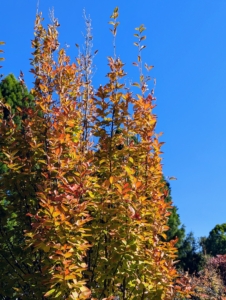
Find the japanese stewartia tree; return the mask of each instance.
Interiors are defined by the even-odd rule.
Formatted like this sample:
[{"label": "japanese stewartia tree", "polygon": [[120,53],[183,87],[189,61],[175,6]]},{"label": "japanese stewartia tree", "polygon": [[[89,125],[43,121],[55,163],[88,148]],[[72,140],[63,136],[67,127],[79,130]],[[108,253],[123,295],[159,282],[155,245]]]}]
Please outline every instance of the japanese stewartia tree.
[{"label": "japanese stewartia tree", "polygon": [[[95,93],[92,87],[90,74],[92,61],[90,43],[86,44],[86,52],[78,57],[76,62],[71,62],[64,49],[60,47],[58,40],[58,22],[55,18],[47,30],[43,27],[41,15],[37,15],[35,25],[35,37],[31,44],[34,49],[31,70],[35,78],[35,84],[31,92],[35,101],[35,106],[26,109],[26,117],[22,122],[21,128],[16,125],[11,114],[7,119],[1,121],[1,135],[4,140],[2,150],[7,170],[0,179],[1,183],[1,196],[7,207],[3,228],[6,247],[2,256],[7,267],[1,289],[1,293],[12,298],[29,299],[108,299],[171,299],[188,294],[190,289],[184,278],[181,282],[175,267],[177,239],[167,240],[168,220],[172,207],[170,202],[165,201],[163,176],[161,162],[161,144],[155,131],[156,117],[153,111],[155,106],[153,93],[148,93],[147,84],[149,77],[143,74],[141,52],[145,47],[140,43],[146,38],[143,34],[144,26],[136,28],[138,55],[136,65],[140,71],[140,80],[132,85],[140,91],[135,95],[125,87],[122,79],[126,74],[123,69],[124,63],[116,56],[116,49],[114,45],[114,57],[108,57],[109,71],[107,75],[108,81],[105,85],[99,87]],[[20,231],[20,239],[17,244],[20,260],[16,260],[8,231]],[[118,9],[116,8],[111,17],[112,33],[115,40],[118,24]],[[14,212],[15,228],[8,229],[7,214]],[[91,36],[89,22],[86,21],[88,42]],[[17,115],[23,114],[25,109],[17,107]],[[135,142],[134,136],[138,137],[139,144]],[[147,72],[153,68],[146,65]]]}]

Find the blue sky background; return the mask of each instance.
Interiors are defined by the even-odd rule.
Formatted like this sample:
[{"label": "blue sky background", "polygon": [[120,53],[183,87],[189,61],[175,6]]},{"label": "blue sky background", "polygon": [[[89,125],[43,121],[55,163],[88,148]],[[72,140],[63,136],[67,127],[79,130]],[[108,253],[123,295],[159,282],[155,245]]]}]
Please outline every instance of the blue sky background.
[{"label": "blue sky background", "polygon": [[[115,7],[119,6],[119,18],[120,24],[116,41],[117,53],[126,64],[125,69],[131,81],[138,81],[138,71],[131,63],[136,60],[136,47],[132,46],[135,40],[133,36],[134,28],[141,24],[145,24],[147,39],[144,43],[148,46],[143,52],[143,60],[149,64],[154,65],[151,75],[157,79],[155,94],[157,98],[157,107],[155,111],[158,116],[157,132],[164,131],[162,140],[166,143],[163,147],[163,168],[165,176],[175,176],[179,180],[171,182],[173,200],[178,209],[182,223],[185,224],[187,232],[193,231],[196,237],[207,235],[215,225],[226,222],[226,204],[225,200],[226,178],[225,174],[226,166],[226,120],[226,0],[192,0],[188,1],[174,0],[145,0],[141,1],[131,0],[112,1],[100,0],[84,0],[80,1],[72,0],[40,0],[39,8],[48,22],[49,8],[53,7],[61,25],[59,29],[61,45],[69,44],[68,52],[73,59],[78,54],[74,43],[83,44],[82,34],[85,28],[82,16],[84,7],[91,17],[94,37],[94,50],[100,50],[94,61],[96,68],[94,82],[96,87],[104,82],[107,70],[107,56],[113,55],[112,38],[108,23],[110,15]],[[1,74],[13,73],[17,76],[23,70],[28,88],[32,87],[32,76],[29,72],[30,67],[29,62],[32,50],[30,44],[33,34],[33,28],[36,10],[36,0],[8,0],[0,2],[0,39],[6,42],[4,49],[5,60]]]}]

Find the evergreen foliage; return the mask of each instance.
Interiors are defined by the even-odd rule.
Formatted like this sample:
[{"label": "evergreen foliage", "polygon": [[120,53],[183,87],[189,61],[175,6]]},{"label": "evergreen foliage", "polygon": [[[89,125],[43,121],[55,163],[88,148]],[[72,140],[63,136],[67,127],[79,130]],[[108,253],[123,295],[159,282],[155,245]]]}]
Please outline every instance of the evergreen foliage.
[{"label": "evergreen foliage", "polygon": [[178,260],[179,258],[178,268],[182,270],[191,274],[196,273],[201,270],[205,260],[203,253],[200,251],[200,247],[192,232],[190,232],[182,242],[180,247],[179,248],[179,253]]},{"label": "evergreen foliage", "polygon": [[[21,81],[17,80],[13,74],[10,74],[4,78],[0,83],[0,103],[4,104],[2,115],[3,120],[7,120],[10,114],[13,116],[14,121],[17,126],[21,126],[22,119],[26,118],[27,112],[26,114],[26,109],[34,107],[34,99],[32,95],[28,91],[24,83],[23,77]],[[6,165],[2,161],[1,147],[4,142],[2,139],[0,142],[0,174],[6,171]],[[18,109],[22,110],[23,114],[19,115],[15,115]]]},{"label": "evergreen foliage", "polygon": [[[22,109],[26,108],[33,107],[34,103],[32,95],[29,93],[24,83],[23,78],[19,78],[22,80],[17,80],[13,74],[10,74],[4,78],[0,83],[0,98],[2,102],[9,105],[10,106],[10,110],[6,107],[4,108],[3,113],[3,119],[7,119],[11,110],[11,114],[14,115],[18,108]],[[15,116],[14,120],[17,125],[19,125],[21,121],[19,116]]]},{"label": "evergreen foliage", "polygon": [[208,237],[206,238],[205,243],[204,243],[207,254],[212,255],[210,256],[215,256],[219,254],[226,254],[226,223],[222,223],[224,224],[219,224],[214,227],[210,232]]},{"label": "evergreen foliage", "polygon": [[[169,240],[169,241],[176,238],[178,239],[177,244],[176,244],[179,249],[185,237],[185,229],[184,225],[181,226],[180,216],[179,215],[177,211],[178,210],[176,206],[174,206],[170,209],[170,213],[171,213],[169,217],[168,224],[169,228],[167,232],[166,231],[167,236],[167,240]],[[169,182],[167,182],[164,178],[165,184],[165,188],[164,192],[165,196],[165,201],[169,203],[172,203],[171,190]]]}]

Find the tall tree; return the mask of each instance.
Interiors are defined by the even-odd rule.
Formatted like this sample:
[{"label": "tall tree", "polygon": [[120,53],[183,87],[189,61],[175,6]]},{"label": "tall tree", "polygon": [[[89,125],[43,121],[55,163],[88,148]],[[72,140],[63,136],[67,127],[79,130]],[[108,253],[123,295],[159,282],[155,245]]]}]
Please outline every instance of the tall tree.
[{"label": "tall tree", "polygon": [[[1,225],[2,237],[5,247],[0,253],[5,267],[1,283],[1,293],[12,298],[41,300],[47,297],[58,299],[112,299],[117,296],[121,299],[170,299],[188,294],[189,290],[185,283],[181,289],[175,264],[176,255],[175,240],[167,240],[167,225],[171,204],[165,200],[161,158],[161,145],[155,132],[157,118],[153,112],[155,99],[152,93],[147,93],[147,82],[149,78],[142,73],[141,51],[145,48],[141,43],[145,38],[143,24],[136,29],[138,53],[136,64],[140,72],[140,82],[132,84],[140,90],[136,97],[126,89],[122,79],[125,75],[122,61],[118,58],[114,46],[114,57],[108,57],[109,71],[107,75],[108,81],[104,86],[100,86],[94,94],[89,81],[83,81],[83,67],[79,58],[76,63],[71,63],[64,49],[59,49],[58,34],[58,22],[55,18],[47,30],[43,27],[41,15],[37,15],[35,25],[35,37],[31,44],[34,49],[31,72],[35,75],[35,83],[31,93],[35,99],[34,107],[26,110],[26,118],[22,118],[21,127],[16,125],[9,106],[9,116],[1,122],[0,130],[4,143],[2,150],[7,169],[0,178],[0,193],[6,204],[5,217]],[[118,7],[111,16],[112,33],[115,40],[118,25]],[[14,213],[15,224],[8,224],[8,217]],[[19,232],[18,240],[12,242],[14,229]],[[139,136],[139,144],[134,143],[133,135]],[[23,108],[14,113],[19,116],[23,115]],[[117,128],[122,125],[122,133],[115,134]],[[96,137],[96,143],[93,143],[92,135]],[[124,145],[121,149],[116,145]]]}]

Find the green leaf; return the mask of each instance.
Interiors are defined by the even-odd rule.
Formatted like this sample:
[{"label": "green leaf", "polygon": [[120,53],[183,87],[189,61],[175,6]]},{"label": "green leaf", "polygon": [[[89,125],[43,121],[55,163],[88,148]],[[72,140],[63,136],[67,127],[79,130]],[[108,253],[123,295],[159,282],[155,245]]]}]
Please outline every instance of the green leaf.
[{"label": "green leaf", "polygon": [[47,297],[51,295],[55,292],[55,289],[52,289],[48,291],[44,296],[45,297]]},{"label": "green leaf", "polygon": [[55,297],[57,297],[61,295],[62,293],[62,291],[59,291],[56,295]]}]

